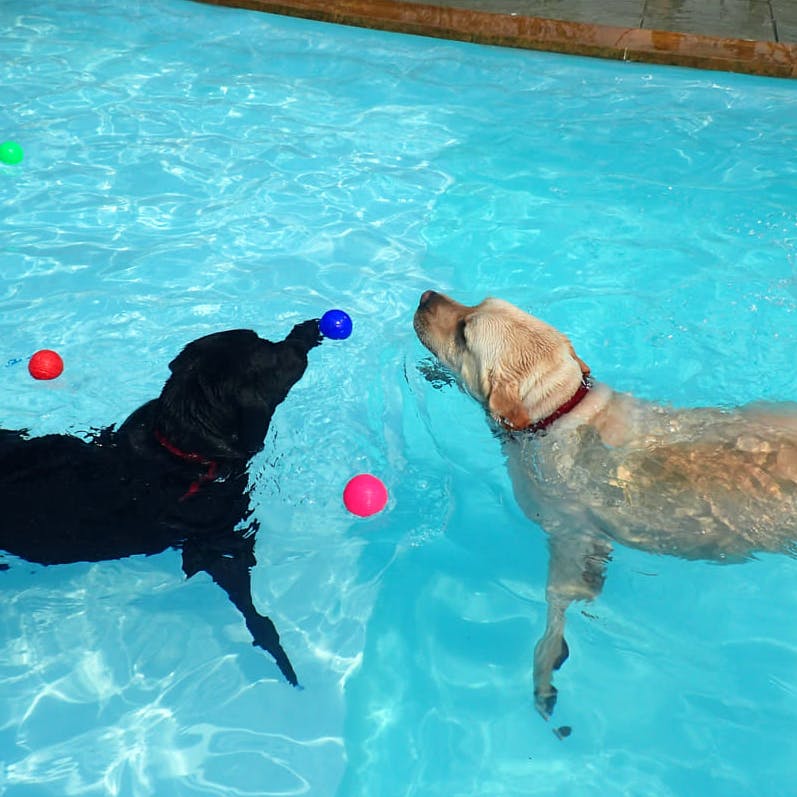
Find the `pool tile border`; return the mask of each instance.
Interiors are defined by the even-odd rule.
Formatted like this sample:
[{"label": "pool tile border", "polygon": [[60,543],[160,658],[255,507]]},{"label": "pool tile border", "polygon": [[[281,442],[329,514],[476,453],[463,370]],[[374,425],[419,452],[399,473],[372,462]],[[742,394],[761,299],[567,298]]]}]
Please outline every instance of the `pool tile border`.
[{"label": "pool tile border", "polygon": [[221,0],[196,0],[208,4],[234,7],[376,29],[486,44],[666,65],[674,65],[776,77],[797,78],[797,44],[718,37],[639,28],[627,28],[424,4],[399,0]]}]

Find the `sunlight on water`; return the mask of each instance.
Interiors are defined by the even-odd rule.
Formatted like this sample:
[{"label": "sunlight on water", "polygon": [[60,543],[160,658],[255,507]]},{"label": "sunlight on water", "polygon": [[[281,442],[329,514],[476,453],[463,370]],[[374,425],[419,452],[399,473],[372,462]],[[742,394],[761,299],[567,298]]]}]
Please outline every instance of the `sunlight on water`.
[{"label": "sunlight on water", "polygon": [[[471,303],[490,293],[508,299],[565,330],[599,379],[647,398],[691,406],[794,399],[794,331],[797,306],[797,90],[793,82],[585,60],[397,36],[170,0],[122,4],[6,0],[0,8],[1,140],[18,140],[26,154],[21,165],[0,165],[0,427],[76,433],[120,421],[161,389],[171,358],[193,337],[242,326],[278,340],[297,322],[338,306],[352,314],[354,335],[312,351],[307,373],[276,413],[265,449],[251,464],[254,504],[261,524],[253,580],[254,602],[275,621],[303,688],[287,687],[271,660],[255,648],[234,608],[204,574],[185,581],[178,555],[40,569],[13,560],[0,576],[0,795],[84,795],[512,796],[764,797],[793,789],[797,714],[794,560],[772,556],[738,567],[717,567],[617,548],[602,597],[571,610],[556,718],[547,724],[534,712],[530,657],[545,619],[546,539],[515,504],[499,447],[472,400],[435,373],[411,326],[420,292],[437,287]],[[364,522],[347,515],[339,498],[347,479],[361,470],[379,474],[391,491],[387,511]],[[46,346],[62,352],[67,368],[58,381],[34,384],[24,365],[31,352]],[[574,730],[565,740],[551,732],[562,723]]]}]

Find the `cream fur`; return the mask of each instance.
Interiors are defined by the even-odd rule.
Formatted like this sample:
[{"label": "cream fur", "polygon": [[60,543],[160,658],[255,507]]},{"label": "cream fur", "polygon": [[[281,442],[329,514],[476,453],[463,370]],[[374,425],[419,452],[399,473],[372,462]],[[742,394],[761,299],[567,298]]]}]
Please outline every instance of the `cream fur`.
[{"label": "cream fur", "polygon": [[[643,401],[596,382],[584,400],[541,434],[507,434],[503,443],[515,495],[524,512],[550,534],[550,555],[547,591],[548,615],[545,632],[535,648],[534,683],[537,708],[547,719],[557,698],[552,675],[567,657],[564,628],[565,609],[574,600],[594,599],[600,592],[613,542],[657,553],[722,562],[741,561],[760,551],[795,553],[797,537],[797,404],[758,405],[736,409],[676,409]],[[431,290],[423,295],[413,322],[421,342],[458,376],[472,395],[483,404],[493,419],[509,429],[522,429],[551,414],[573,396],[589,369],[561,332],[507,302],[491,297],[472,307]]]}]

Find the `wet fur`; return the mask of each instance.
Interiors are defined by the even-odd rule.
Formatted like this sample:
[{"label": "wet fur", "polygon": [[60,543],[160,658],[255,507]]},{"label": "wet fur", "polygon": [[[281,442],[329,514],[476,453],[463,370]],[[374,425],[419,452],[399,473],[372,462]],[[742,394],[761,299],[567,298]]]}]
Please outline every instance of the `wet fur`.
[{"label": "wet fur", "polygon": [[474,306],[464,305],[431,290],[423,295],[413,322],[420,341],[459,377],[465,387],[487,409],[492,423],[500,430],[515,495],[524,512],[548,532],[550,553],[546,594],[548,612],[545,631],[534,651],[534,686],[537,709],[547,719],[557,700],[552,674],[568,657],[564,633],[565,612],[571,601],[595,599],[602,587],[613,542],[652,552],[720,562],[744,561],[756,552],[794,552],[797,538],[797,404],[757,405],[730,410],[710,408],[677,409],[643,401],[595,382],[580,404],[540,433],[523,432],[567,402],[591,372],[563,333],[505,301],[489,298]]},{"label": "wet fur", "polygon": [[[171,374],[159,397],[141,406],[118,427],[103,428],[88,439],[58,433],[30,438],[25,431],[0,430],[0,552],[42,565],[103,561],[138,555],[153,555],[171,548],[181,549],[185,576],[207,571],[241,613],[256,645],[271,653],[289,683],[298,682],[272,621],[255,610],[251,596],[250,569],[255,563],[254,547],[257,524],[251,517],[248,489],[248,462],[262,447],[274,411],[306,370],[308,352],[322,340],[315,320],[297,325],[284,341],[273,343],[246,329],[215,333],[189,343],[170,365]],[[0,570],[10,566],[0,553]]]}]

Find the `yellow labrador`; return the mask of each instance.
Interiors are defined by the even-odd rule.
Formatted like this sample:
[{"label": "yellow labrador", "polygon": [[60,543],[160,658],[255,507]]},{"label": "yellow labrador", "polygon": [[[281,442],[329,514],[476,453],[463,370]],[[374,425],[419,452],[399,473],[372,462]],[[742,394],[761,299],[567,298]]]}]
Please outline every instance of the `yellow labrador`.
[{"label": "yellow labrador", "polygon": [[546,323],[501,300],[489,297],[476,306],[465,306],[438,292],[424,292],[414,318],[415,331],[423,344],[460,378],[467,390],[486,407],[493,422],[507,431],[502,436],[515,495],[524,512],[548,532],[550,552],[546,597],[548,606],[546,630],[534,649],[534,683],[536,707],[547,719],[557,699],[552,674],[567,659],[568,651],[564,636],[565,611],[572,601],[596,598],[602,587],[612,542],[689,559],[740,561],[759,551],[795,553],[797,534],[797,404],[759,405],[736,409],[675,409],[640,400],[592,380],[589,367],[578,357],[567,337]]}]

